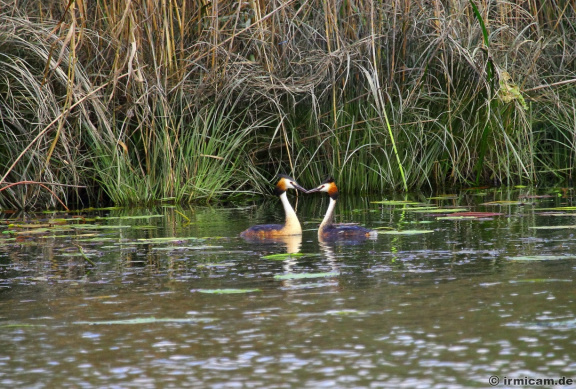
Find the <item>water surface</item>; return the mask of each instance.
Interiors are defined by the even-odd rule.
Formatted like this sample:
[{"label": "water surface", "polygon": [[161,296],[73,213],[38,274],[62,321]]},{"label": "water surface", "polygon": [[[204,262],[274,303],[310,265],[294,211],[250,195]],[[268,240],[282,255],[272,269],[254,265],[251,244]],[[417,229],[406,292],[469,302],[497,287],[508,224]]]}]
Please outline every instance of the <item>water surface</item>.
[{"label": "water surface", "polygon": [[[576,201],[573,191],[522,189],[473,189],[448,198],[430,199],[426,195],[362,197],[342,196],[337,208],[338,222],[355,222],[387,233],[363,242],[319,242],[315,229],[327,204],[325,196],[299,196],[297,209],[305,230],[302,238],[265,242],[247,242],[237,235],[250,224],[282,222],[282,210],[276,201],[218,207],[131,209],[88,211],[78,214],[4,214],[0,251],[0,387],[60,388],[183,388],[380,388],[489,387],[489,377],[499,376],[499,387],[512,387],[503,381],[512,378],[545,379],[576,378],[576,321],[574,301],[576,210],[570,208]],[[468,212],[493,212],[483,215],[452,216],[456,207]],[[419,204],[373,203],[391,199],[412,201]],[[266,256],[289,252],[302,255],[281,259]]]}]

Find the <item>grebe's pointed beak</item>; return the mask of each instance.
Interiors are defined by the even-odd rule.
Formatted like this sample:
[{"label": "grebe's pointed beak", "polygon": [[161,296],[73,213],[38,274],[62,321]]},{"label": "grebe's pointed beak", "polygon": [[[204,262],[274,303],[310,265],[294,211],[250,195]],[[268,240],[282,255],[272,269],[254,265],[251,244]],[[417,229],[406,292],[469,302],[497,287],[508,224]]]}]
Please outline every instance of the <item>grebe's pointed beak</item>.
[{"label": "grebe's pointed beak", "polygon": [[310,193],[320,192],[324,190],[325,186],[326,185],[322,184],[317,187],[312,189],[311,189],[307,191],[308,195]]},{"label": "grebe's pointed beak", "polygon": [[321,187],[319,187],[311,189],[306,192],[307,194],[312,193],[319,192],[321,189]]},{"label": "grebe's pointed beak", "polygon": [[294,181],[290,181],[291,183],[294,187],[295,188],[305,193],[309,193],[309,191],[303,187],[298,184],[298,183]]}]

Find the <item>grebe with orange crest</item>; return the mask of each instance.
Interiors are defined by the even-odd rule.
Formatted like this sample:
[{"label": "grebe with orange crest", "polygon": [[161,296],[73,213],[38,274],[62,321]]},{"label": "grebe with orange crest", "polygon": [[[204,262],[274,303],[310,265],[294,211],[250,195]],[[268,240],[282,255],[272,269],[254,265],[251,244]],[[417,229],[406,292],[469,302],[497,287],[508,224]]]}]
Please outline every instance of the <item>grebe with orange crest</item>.
[{"label": "grebe with orange crest", "polygon": [[301,187],[294,179],[289,176],[282,174],[278,175],[278,181],[275,187],[274,192],[279,198],[283,206],[285,215],[285,224],[271,224],[257,225],[250,227],[241,233],[240,236],[248,239],[255,238],[271,238],[281,236],[302,235],[302,229],[296,213],[288,200],[286,192],[289,189],[296,189],[306,193],[308,192],[305,188]]},{"label": "grebe with orange crest", "polygon": [[319,227],[318,234],[319,239],[323,240],[344,239],[354,240],[357,239],[376,238],[378,234],[375,230],[368,229],[360,226],[352,225],[341,225],[333,223],[334,211],[339,194],[338,189],[332,177],[329,177],[317,187],[307,191],[307,193],[322,192],[326,192],[330,198],[330,202],[326,213]]}]

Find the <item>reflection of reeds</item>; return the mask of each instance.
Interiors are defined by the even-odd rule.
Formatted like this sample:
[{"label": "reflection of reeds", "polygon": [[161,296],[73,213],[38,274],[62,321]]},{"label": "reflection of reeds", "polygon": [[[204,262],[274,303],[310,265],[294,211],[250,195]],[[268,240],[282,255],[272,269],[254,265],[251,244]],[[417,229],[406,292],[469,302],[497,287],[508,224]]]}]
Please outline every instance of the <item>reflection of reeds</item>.
[{"label": "reflection of reeds", "polygon": [[545,177],[572,178],[576,138],[574,42],[576,9],[570,1],[560,7],[548,2],[428,1],[350,1],[331,4],[324,1],[234,1],[174,0],[169,2],[113,0],[102,2],[71,1],[63,2],[0,0],[0,163],[0,184],[34,181],[50,187],[52,194],[39,186],[17,185],[1,192],[0,201],[3,206],[56,205],[56,199],[110,199],[118,204],[173,198],[176,202],[216,198],[242,191],[262,191],[267,185],[264,179],[279,170],[295,176],[305,186],[314,186],[327,174],[335,175],[343,191],[369,191],[450,183],[535,181]]}]

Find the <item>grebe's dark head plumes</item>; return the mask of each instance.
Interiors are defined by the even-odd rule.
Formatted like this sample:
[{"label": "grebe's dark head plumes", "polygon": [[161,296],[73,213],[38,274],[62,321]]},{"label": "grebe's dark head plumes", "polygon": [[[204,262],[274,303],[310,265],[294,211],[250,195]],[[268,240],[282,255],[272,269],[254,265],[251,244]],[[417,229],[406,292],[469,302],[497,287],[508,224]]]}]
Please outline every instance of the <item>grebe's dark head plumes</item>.
[{"label": "grebe's dark head plumes", "polygon": [[317,187],[306,192],[308,193],[321,192],[327,192],[331,199],[337,200],[339,195],[338,189],[333,178],[329,177],[324,181]]}]

